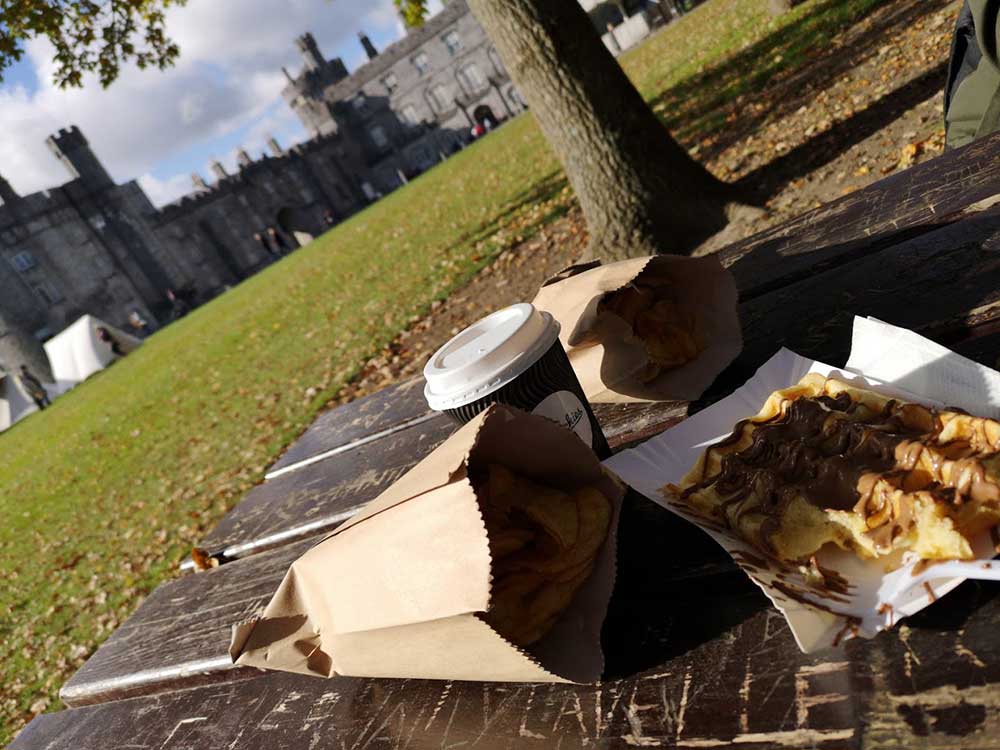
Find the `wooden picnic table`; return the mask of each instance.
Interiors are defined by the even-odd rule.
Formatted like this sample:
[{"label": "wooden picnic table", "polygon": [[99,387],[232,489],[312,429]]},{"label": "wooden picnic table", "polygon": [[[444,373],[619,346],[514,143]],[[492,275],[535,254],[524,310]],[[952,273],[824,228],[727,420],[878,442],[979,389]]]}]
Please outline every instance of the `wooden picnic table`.
[{"label": "wooden picnic table", "polygon": [[[781,615],[715,543],[689,525],[632,492],[626,498],[621,519],[617,582],[602,637],[607,659],[604,681],[595,685],[541,685],[348,678],[320,679],[231,667],[227,652],[230,626],[263,607],[292,561],[446,439],[455,426],[425,408],[418,378],[326,413],[286,452],[261,483],[202,542],[224,564],[206,573],[180,576],[158,588],[62,689],[67,710],[36,717],[14,742],[12,748],[139,748],[597,747],[1000,748],[1000,585],[967,581],[944,600],[870,640],[853,640],[811,655],[800,654]],[[738,279],[746,345],[743,353],[699,402],[597,407],[595,411],[614,449],[654,435],[735,388],[781,345],[836,365],[846,359],[852,315],[869,315],[910,327],[982,363],[997,367],[1000,340],[1000,204],[1000,137],[995,135],[874,184],[783,225],[730,247],[720,254]]]}]

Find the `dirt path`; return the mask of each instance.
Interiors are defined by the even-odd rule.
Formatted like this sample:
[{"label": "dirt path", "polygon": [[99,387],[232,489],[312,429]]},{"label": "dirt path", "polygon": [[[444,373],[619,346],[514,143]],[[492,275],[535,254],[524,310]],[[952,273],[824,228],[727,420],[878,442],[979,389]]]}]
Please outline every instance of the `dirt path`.
[{"label": "dirt path", "polygon": [[[747,184],[770,195],[764,214],[732,227],[725,240],[733,241],[779,223],[942,152],[944,139],[942,107],[944,80],[952,31],[960,4],[949,0],[899,0],[887,3],[817,54],[810,63],[731,107],[728,119],[738,122],[742,113],[769,108],[775,116],[753,116],[757,126],[734,141],[725,129],[698,144],[687,144],[722,178]],[[404,333],[370,362],[334,403],[343,403],[419,373],[430,354],[461,329],[490,312],[515,302],[532,300],[542,281],[576,260],[587,246],[586,226],[576,208],[535,237],[503,253],[468,284]],[[835,56],[846,71],[826,87],[817,90],[810,81]],[[709,242],[702,252],[718,250],[718,244]]]}]

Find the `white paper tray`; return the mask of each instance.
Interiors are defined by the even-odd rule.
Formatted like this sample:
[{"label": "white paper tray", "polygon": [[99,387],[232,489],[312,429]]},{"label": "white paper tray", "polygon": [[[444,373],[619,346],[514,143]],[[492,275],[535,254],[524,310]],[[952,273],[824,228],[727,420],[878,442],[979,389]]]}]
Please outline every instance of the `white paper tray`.
[{"label": "white paper tray", "polygon": [[932,406],[954,405],[981,416],[1000,417],[1000,375],[916,334],[872,319],[855,318],[851,358],[842,370],[781,349],[733,394],[634,449],[623,451],[604,463],[640,493],[702,529],[731,554],[734,559],[785,616],[800,648],[807,653],[855,636],[870,637],[945,595],[967,578],[1000,579],[1000,563],[991,563],[996,550],[988,533],[974,543],[975,561],[938,563],[914,574],[916,558],[868,561],[828,545],[816,556],[821,565],[843,577],[847,589],[840,593],[811,586],[798,570],[764,558],[759,551],[728,530],[695,514],[660,491],[666,484],[679,482],[707,447],[730,434],[737,420],[757,414],[771,393],[798,382],[807,372],[831,376],[893,396]]}]

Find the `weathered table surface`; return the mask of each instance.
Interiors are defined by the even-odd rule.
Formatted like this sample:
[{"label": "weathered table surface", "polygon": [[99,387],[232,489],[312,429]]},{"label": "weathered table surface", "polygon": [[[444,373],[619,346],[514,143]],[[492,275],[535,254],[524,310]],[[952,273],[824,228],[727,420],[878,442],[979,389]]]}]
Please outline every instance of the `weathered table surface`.
[{"label": "weathered table surface", "polygon": [[269,476],[286,472],[292,467],[339,449],[381,437],[427,418],[434,414],[428,407],[423,394],[423,378],[413,378],[321,414],[299,439],[295,441],[268,471]]},{"label": "weathered table surface", "polygon": [[831,266],[847,263],[894,244],[969,217],[1000,200],[1000,136],[998,132],[912,168],[897,173],[789,221],[725,248],[718,254],[735,275],[742,299],[748,299],[812,275]]},{"label": "weathered table surface", "polygon": [[[20,735],[13,748],[107,748],[112,740],[131,748],[465,747],[510,748],[666,746],[670,747],[829,748],[999,747],[1000,738],[1000,639],[993,637],[1000,618],[1000,587],[969,582],[947,596],[946,604],[931,607],[871,641],[854,641],[811,655],[800,654],[781,615],[709,539],[639,497],[628,499],[620,530],[619,579],[602,636],[607,659],[606,678],[598,685],[545,685],[338,678],[327,680],[241,669],[200,679],[146,685],[135,696],[39,717]],[[176,624],[160,629],[154,620],[143,624],[155,638],[133,633],[119,655],[140,665],[157,662],[159,648],[225,656],[229,622],[246,609],[228,604],[216,613],[213,600],[263,602],[282,571],[274,572],[302,550],[292,550],[269,566],[260,565],[273,551],[168,585],[195,585],[172,603],[179,610],[191,607]],[[160,622],[170,621],[169,601],[161,601]],[[268,576],[252,582],[254,572]],[[240,581],[231,572],[242,567]]]},{"label": "weathered table surface", "polygon": [[375,497],[451,434],[457,426],[448,418],[437,413],[432,419],[403,429],[348,451],[305,466],[255,486],[233,511],[224,518],[202,542],[202,546],[211,551],[222,550],[231,559],[329,530],[354,513],[358,507]]},{"label": "weathered table surface", "polygon": [[[222,520],[201,542],[201,546],[224,563],[305,538],[330,531],[383,491],[448,437],[458,426],[437,412],[415,424],[405,421],[371,441],[348,443],[342,452],[326,456],[330,451],[311,429],[302,437],[309,440],[313,461],[287,465],[287,471],[253,488],[235,509]],[[658,433],[687,415],[687,403],[665,402],[653,405],[594,405],[597,415],[612,446]],[[389,392],[412,390],[412,382],[388,388]]]},{"label": "weathered table surface", "polygon": [[[83,707],[37,717],[15,742],[13,748],[362,747],[478,746],[483,747],[671,746],[684,747],[1000,747],[1000,639],[994,638],[1000,619],[997,585],[966,583],[946,599],[871,641],[852,641],[808,657],[798,652],[780,615],[709,539],[644,499],[629,495],[621,520],[618,582],[603,634],[607,663],[605,682],[590,687],[336,678],[328,681],[230,667],[226,653],[230,625],[266,602],[290,561],[420,459],[454,429],[440,416],[427,415],[416,380],[323,415],[273,468],[281,473],[253,490],[203,543],[233,561],[207,573],[182,577],[159,587],[63,689],[67,704]],[[1000,191],[1000,134],[904,172],[722,252],[738,279],[747,348],[699,403],[601,408],[598,413],[614,446],[645,438],[730,390],[782,344],[837,365],[844,361],[853,313],[866,314],[918,329],[987,365],[996,366],[1000,333],[1000,210],[990,208]]]}]

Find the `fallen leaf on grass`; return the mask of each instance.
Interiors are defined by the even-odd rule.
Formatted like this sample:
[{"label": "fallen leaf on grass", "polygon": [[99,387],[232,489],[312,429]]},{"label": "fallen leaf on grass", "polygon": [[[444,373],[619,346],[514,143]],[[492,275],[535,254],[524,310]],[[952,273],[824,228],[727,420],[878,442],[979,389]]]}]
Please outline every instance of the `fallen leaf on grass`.
[{"label": "fallen leaf on grass", "polygon": [[900,157],[897,168],[904,169],[912,165],[917,157],[923,152],[925,143],[924,141],[917,141],[906,144],[901,150]]}]

